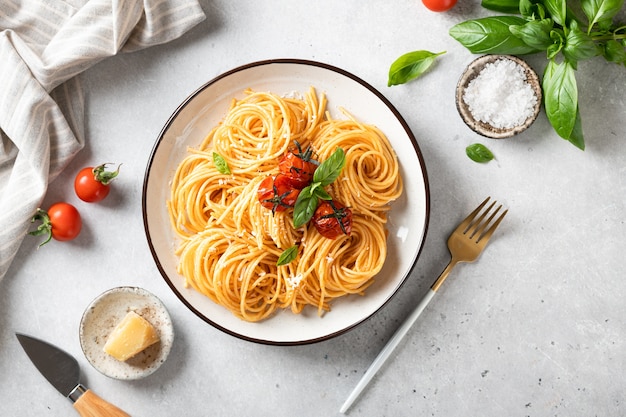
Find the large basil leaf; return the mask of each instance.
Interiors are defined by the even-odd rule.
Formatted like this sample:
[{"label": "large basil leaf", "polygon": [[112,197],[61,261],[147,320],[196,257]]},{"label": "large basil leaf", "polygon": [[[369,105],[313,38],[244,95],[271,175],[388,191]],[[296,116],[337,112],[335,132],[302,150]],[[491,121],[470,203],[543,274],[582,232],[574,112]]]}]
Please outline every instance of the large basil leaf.
[{"label": "large basil leaf", "polygon": [[512,25],[522,25],[526,22],[523,18],[516,16],[495,16],[465,21],[454,26],[450,29],[449,34],[474,54],[482,54],[486,53],[495,54],[527,54],[537,52],[538,50],[526,44],[519,38],[513,35],[508,28]]},{"label": "large basil leaf", "polygon": [[564,27],[567,26],[567,7],[566,0],[544,0],[544,4],[554,22]]},{"label": "large basil leaf", "polygon": [[403,84],[424,74],[432,65],[437,57],[445,53],[446,52],[435,53],[423,50],[419,50],[404,54],[394,61],[390,67],[388,78],[388,86]]},{"label": "large basil leaf", "polygon": [[578,110],[578,95],[574,69],[569,62],[565,61],[560,63],[550,59],[544,73],[542,85],[543,86],[544,102],[547,117],[555,131],[563,138],[572,142],[575,146],[581,148],[582,136],[582,132]]},{"label": "large basil leaf", "polygon": [[568,139],[568,141],[583,151],[585,149],[585,145],[584,140],[582,128],[582,122],[579,108],[577,108],[576,116],[573,130]]},{"label": "large basil leaf", "polygon": [[482,0],[480,5],[484,8],[494,11],[505,13],[514,14],[518,14],[520,11],[520,0]]},{"label": "large basil leaf", "polygon": [[539,50],[546,50],[553,42],[550,36],[553,26],[553,21],[550,19],[543,19],[541,20],[533,20],[521,25],[512,25],[508,28],[512,34],[519,38],[528,45]]},{"label": "large basil leaf", "polygon": [[575,70],[577,67],[577,62],[595,57],[601,53],[600,49],[592,39],[592,38],[580,30],[577,22],[573,21],[570,26],[570,30],[567,34],[565,44],[563,49],[563,53],[566,59],[571,62]]},{"label": "large basil leaf", "polygon": [[614,40],[608,40],[604,46],[603,55],[607,61],[626,65],[626,53],[625,46],[620,41]]},{"label": "large basil leaf", "polygon": [[595,24],[609,21],[621,10],[624,4],[624,0],[581,0],[581,6],[589,21],[588,27],[591,29]]}]

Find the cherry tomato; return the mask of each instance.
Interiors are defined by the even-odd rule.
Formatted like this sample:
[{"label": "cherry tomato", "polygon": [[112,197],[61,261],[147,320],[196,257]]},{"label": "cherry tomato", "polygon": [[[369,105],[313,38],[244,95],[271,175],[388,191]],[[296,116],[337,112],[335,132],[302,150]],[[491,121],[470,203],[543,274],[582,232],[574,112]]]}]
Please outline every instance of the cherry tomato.
[{"label": "cherry tomato", "polygon": [[338,202],[332,200],[328,201],[324,200],[318,206],[312,218],[314,225],[320,234],[325,237],[330,239],[334,239],[342,235],[350,235],[352,228],[352,213],[351,209]]},{"label": "cherry tomato", "polygon": [[119,173],[119,167],[114,171],[105,171],[107,164],[103,164],[96,167],[85,167],[79,171],[75,179],[74,184],[75,192],[80,199],[86,202],[97,202],[102,200],[110,193],[110,183]]},{"label": "cherry tomato", "polygon": [[257,192],[257,197],[262,206],[266,208],[271,209],[273,213],[282,211],[294,206],[300,191],[292,186],[289,177],[283,174],[279,174],[275,176],[269,176],[260,183]]},{"label": "cherry tomato", "polygon": [[443,12],[448,10],[452,8],[457,2],[457,0],[422,0],[425,7],[432,11],[437,12]]},{"label": "cherry tomato", "polygon": [[43,223],[35,230],[30,232],[31,235],[47,235],[47,239],[39,245],[41,246],[47,243],[53,238],[59,241],[67,241],[76,238],[80,233],[82,226],[82,222],[80,214],[74,206],[68,203],[62,202],[51,205],[47,211],[39,209],[33,218],[31,222],[40,221]]},{"label": "cherry tomato", "polygon": [[293,187],[300,190],[304,188],[311,183],[313,176],[318,164],[319,163],[312,158],[313,152],[310,147],[303,153],[301,149],[300,144],[296,141],[297,150],[291,150],[280,159],[279,164],[279,169],[281,173],[288,176]]}]

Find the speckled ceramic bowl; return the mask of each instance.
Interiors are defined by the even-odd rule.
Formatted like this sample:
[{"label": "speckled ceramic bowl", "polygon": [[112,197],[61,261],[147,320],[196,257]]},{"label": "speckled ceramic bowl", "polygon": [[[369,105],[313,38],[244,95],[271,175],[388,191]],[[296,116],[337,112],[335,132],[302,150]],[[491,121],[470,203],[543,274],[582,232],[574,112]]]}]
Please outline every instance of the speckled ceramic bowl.
[{"label": "speckled ceramic bowl", "polygon": [[[524,61],[517,57],[509,55],[485,55],[476,59],[469,64],[463,73],[458,82],[456,90],[456,105],[460,115],[465,123],[474,131],[483,136],[496,139],[508,138],[520,133],[527,129],[536,119],[540,111],[542,99],[541,83],[535,71]],[[481,72],[487,64],[493,63],[502,59],[510,60],[520,65],[523,69],[526,76],[526,81],[532,89],[537,99],[532,113],[523,123],[510,128],[503,128],[495,127],[480,120],[475,119],[467,104],[464,99],[464,95],[469,85]]]},{"label": "speckled ceramic bowl", "polygon": [[[155,296],[142,288],[134,287],[116,287],[105,292],[92,301],[85,311],[81,320],[79,334],[81,346],[84,353],[91,365],[103,374],[114,379],[131,380],[143,378],[153,373],[164,363],[170,351],[174,337],[173,326],[168,312],[162,302]],[[134,311],[148,321],[154,326],[160,337],[160,341],[124,362],[117,360],[103,351],[108,336],[129,311]]]}]

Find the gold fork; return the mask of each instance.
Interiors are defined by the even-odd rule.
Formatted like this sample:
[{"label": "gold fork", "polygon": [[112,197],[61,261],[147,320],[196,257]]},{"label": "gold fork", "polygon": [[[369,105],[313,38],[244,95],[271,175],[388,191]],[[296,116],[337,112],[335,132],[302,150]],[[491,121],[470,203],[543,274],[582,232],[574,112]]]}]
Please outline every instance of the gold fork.
[{"label": "gold fork", "polygon": [[481,211],[491,198],[487,197],[468,217],[463,220],[450,236],[447,243],[451,256],[450,262],[430,288],[428,292],[415,309],[397,330],[375,359],[340,409],[340,413],[345,413],[390,355],[429,303],[456,264],[462,262],[473,262],[479,257],[495,230],[508,212],[506,209],[496,218],[501,209],[502,205],[493,210],[496,204],[495,200],[481,214]]}]

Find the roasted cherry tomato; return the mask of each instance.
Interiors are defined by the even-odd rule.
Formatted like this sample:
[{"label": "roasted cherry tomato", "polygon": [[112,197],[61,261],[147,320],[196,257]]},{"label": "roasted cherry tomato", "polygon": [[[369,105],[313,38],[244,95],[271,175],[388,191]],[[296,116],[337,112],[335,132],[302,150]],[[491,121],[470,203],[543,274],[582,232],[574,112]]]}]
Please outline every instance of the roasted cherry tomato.
[{"label": "roasted cherry tomato", "polygon": [[81,217],[78,211],[73,205],[63,202],[52,204],[47,211],[38,209],[31,222],[40,221],[43,223],[35,230],[30,232],[31,235],[46,235],[47,239],[39,245],[41,246],[47,243],[53,238],[59,241],[67,241],[76,238],[80,233],[82,226],[82,222]]},{"label": "roasted cherry tomato", "polygon": [[289,177],[283,174],[279,174],[275,176],[269,176],[262,181],[259,185],[257,192],[258,199],[262,206],[266,208],[271,209],[273,213],[282,211],[294,206],[300,191],[292,186]]},{"label": "roasted cherry tomato", "polygon": [[318,206],[312,218],[314,225],[320,234],[325,237],[330,239],[334,239],[342,235],[350,235],[352,228],[352,213],[351,209],[338,202],[332,200],[328,201],[324,200]]},{"label": "roasted cherry tomato", "polygon": [[106,171],[106,164],[103,164],[96,167],[85,167],[79,171],[75,179],[74,184],[75,192],[80,199],[86,202],[97,202],[102,200],[110,193],[110,183],[119,173],[119,167],[114,171]]},{"label": "roasted cherry tomato", "polygon": [[279,164],[279,169],[281,173],[288,176],[293,187],[301,190],[310,184],[313,178],[314,173],[317,167],[318,162],[312,158],[314,153],[310,147],[305,150],[307,151],[302,152],[300,145],[297,141],[296,144],[297,149],[291,150],[280,159]]},{"label": "roasted cherry tomato", "polygon": [[443,12],[448,10],[452,8],[457,2],[457,0],[422,0],[425,7],[432,11],[437,12]]}]

